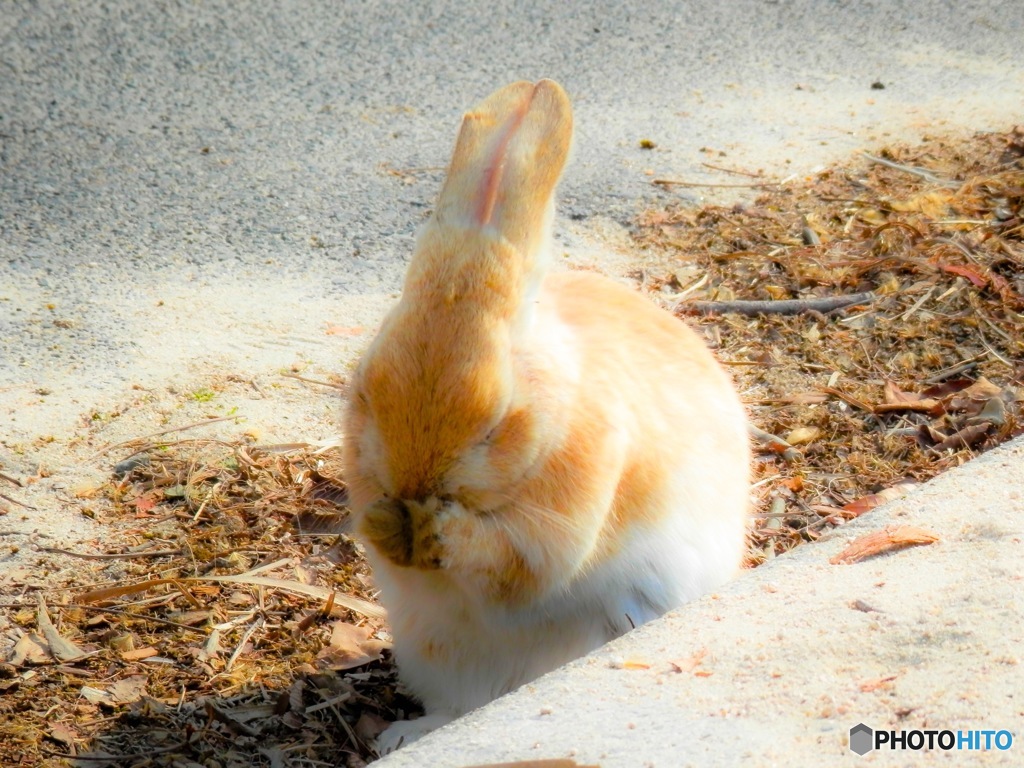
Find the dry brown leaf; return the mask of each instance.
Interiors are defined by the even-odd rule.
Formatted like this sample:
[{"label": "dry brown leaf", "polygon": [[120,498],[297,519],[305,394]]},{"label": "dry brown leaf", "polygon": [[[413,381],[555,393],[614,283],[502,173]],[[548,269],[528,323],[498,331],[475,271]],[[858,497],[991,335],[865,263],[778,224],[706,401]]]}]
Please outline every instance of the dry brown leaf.
[{"label": "dry brown leaf", "polygon": [[952,191],[946,190],[930,190],[901,201],[896,199],[888,202],[893,211],[913,213],[920,213],[934,219],[938,219],[948,215],[950,204],[954,196]]},{"label": "dry brown leaf", "polygon": [[927,424],[922,424],[918,429],[918,436],[922,443],[926,445],[933,445],[945,441],[948,436],[944,433]]},{"label": "dry brown leaf", "polygon": [[1002,393],[1002,388],[990,381],[986,377],[982,376],[960,393],[973,399],[986,399],[990,397],[997,396]]},{"label": "dry brown leaf", "polygon": [[388,721],[376,714],[368,711],[363,711],[356,723],[354,727],[354,731],[358,737],[367,743],[371,743],[375,741],[380,734],[391,724]]},{"label": "dry brown leaf", "polygon": [[1001,397],[993,397],[984,403],[980,410],[976,414],[969,417],[966,423],[969,425],[987,422],[994,426],[1003,426],[1006,422],[1006,405]]},{"label": "dry brown leaf", "polygon": [[77,733],[73,728],[66,724],[61,722],[55,722],[50,725],[49,737],[59,743],[64,744],[72,755],[76,754],[75,741],[78,737]]},{"label": "dry brown leaf", "polygon": [[23,634],[14,646],[12,656],[7,662],[16,667],[30,665],[39,665],[49,663],[52,659],[42,639],[35,635]]},{"label": "dry brown leaf", "polygon": [[104,486],[105,482],[89,481],[84,481],[73,486],[71,490],[76,499],[90,499],[95,497]]},{"label": "dry brown leaf", "polygon": [[1003,390],[984,377],[980,378],[948,400],[948,410],[955,411],[970,410],[977,407],[977,403],[983,403],[989,400],[1003,395]]},{"label": "dry brown leaf", "polygon": [[331,669],[344,670],[364,665],[380,658],[380,652],[389,646],[386,642],[369,637],[371,633],[369,629],[338,620],[333,625],[329,644],[322,649],[317,657],[318,661]]},{"label": "dry brown leaf", "polygon": [[199,661],[206,662],[218,658],[223,653],[223,649],[220,644],[221,632],[218,628],[214,627],[211,631],[203,647],[196,652],[196,656]]},{"label": "dry brown leaf", "polygon": [[37,618],[37,624],[49,647],[51,653],[58,661],[65,662],[77,661],[86,657],[87,653],[72,642],[61,636],[50,620],[46,607],[40,594],[38,602]]},{"label": "dry brown leaf", "polygon": [[988,281],[979,271],[971,267],[963,265],[939,263],[936,266],[943,271],[963,277],[970,281],[976,287],[984,287]]},{"label": "dry brown leaf", "polygon": [[884,402],[875,406],[875,413],[881,413],[905,410],[931,413],[940,407],[939,399],[925,397],[916,393],[906,392],[900,389],[894,382],[886,381],[883,394]]},{"label": "dry brown leaf", "polygon": [[984,422],[964,427],[948,436],[934,445],[933,449],[937,451],[943,451],[949,449],[958,450],[971,447],[980,441],[991,430],[992,426],[990,422]]},{"label": "dry brown leaf", "polygon": [[788,478],[782,478],[779,483],[792,492],[797,493],[801,491],[804,487],[804,478],[798,474]]},{"label": "dry brown leaf", "polygon": [[81,697],[93,704],[103,704],[111,706],[115,703],[112,695],[107,691],[90,686],[83,686],[80,691]]},{"label": "dry brown leaf", "polygon": [[195,627],[208,622],[215,617],[211,610],[189,610],[172,613],[167,617],[177,623]]},{"label": "dry brown leaf", "polygon": [[163,496],[162,491],[142,495],[138,497],[132,502],[136,508],[137,512],[142,514],[150,512],[156,507],[158,498]]},{"label": "dry brown leaf", "polygon": [[963,378],[956,378],[947,380],[931,386],[923,390],[921,394],[926,397],[936,398],[944,400],[951,395],[961,392],[969,387],[974,383],[971,379]]},{"label": "dry brown leaf", "polygon": [[316,570],[306,567],[301,564],[297,564],[294,569],[296,580],[300,583],[306,585],[312,585],[317,583],[318,579],[318,574]]},{"label": "dry brown leaf", "polygon": [[842,552],[830,559],[830,564],[852,564],[876,555],[913,546],[931,544],[939,541],[939,536],[925,529],[913,526],[889,527],[860,537],[849,544]]},{"label": "dry brown leaf", "polygon": [[145,690],[148,680],[147,676],[141,675],[137,675],[127,677],[112,684],[107,691],[113,701],[119,703],[131,703],[140,700],[145,694]]}]

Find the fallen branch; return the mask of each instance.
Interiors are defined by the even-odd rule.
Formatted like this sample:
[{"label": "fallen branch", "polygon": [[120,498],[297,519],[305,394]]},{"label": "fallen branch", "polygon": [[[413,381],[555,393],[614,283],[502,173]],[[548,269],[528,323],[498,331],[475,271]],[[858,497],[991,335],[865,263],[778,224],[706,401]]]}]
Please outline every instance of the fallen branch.
[{"label": "fallen branch", "polygon": [[816,312],[825,313],[859,304],[872,303],[876,297],[872,291],[850,295],[802,299],[757,301],[747,300],[723,301],[695,301],[683,302],[674,307],[673,312],[677,314],[715,314],[736,313],[751,316],[763,314],[783,314],[788,315],[806,312]]},{"label": "fallen branch", "polygon": [[964,373],[977,367],[979,363],[985,356],[984,352],[955,365],[940,370],[931,376],[923,380],[923,383],[930,385],[936,384]]},{"label": "fallen branch", "polygon": [[0,479],[7,481],[19,487],[25,487],[25,483],[21,480],[12,476],[6,474],[0,471]]},{"label": "fallen branch", "polygon": [[871,162],[885,166],[895,170],[901,171],[919,178],[931,183],[949,188],[957,188],[961,186],[961,182],[946,180],[939,177],[926,169],[901,164],[879,157],[870,154],[866,152],[862,152],[863,156]]},{"label": "fallen branch", "polygon": [[757,188],[778,187],[782,184],[778,182],[750,183],[721,183],[699,182],[690,182],[681,180],[663,179],[654,179],[651,183],[657,186],[666,187],[676,186],[690,188]]},{"label": "fallen branch", "polygon": [[38,508],[25,503],[4,494],[0,494],[0,499],[4,500],[8,502],[27,509],[33,510],[37,510]]},{"label": "fallen branch", "polygon": [[755,178],[763,179],[763,175],[759,173],[754,173],[737,169],[734,169],[705,162],[700,164],[708,168],[732,174]]},{"label": "fallen branch", "polygon": [[386,618],[386,611],[377,605],[353,596],[338,593],[331,589],[299,582],[254,575],[289,563],[290,559],[286,558],[276,562],[255,568],[246,573],[230,575],[210,575],[177,579],[165,578],[149,579],[139,583],[101,588],[89,591],[75,596],[74,603],[81,604],[103,602],[127,595],[147,591],[156,586],[208,582],[233,583],[274,588],[324,601],[331,599],[340,606],[370,618],[381,619]]},{"label": "fallen branch", "polygon": [[30,543],[39,551],[69,556],[83,559],[100,560],[130,559],[181,555],[183,550],[144,550],[132,553],[86,553],[55,547],[45,546],[38,542],[36,532],[30,535]]},{"label": "fallen branch", "polygon": [[300,375],[289,373],[280,373],[281,376],[297,380],[302,382],[326,387],[342,391],[346,389],[343,385],[336,384],[329,382],[306,377]]}]

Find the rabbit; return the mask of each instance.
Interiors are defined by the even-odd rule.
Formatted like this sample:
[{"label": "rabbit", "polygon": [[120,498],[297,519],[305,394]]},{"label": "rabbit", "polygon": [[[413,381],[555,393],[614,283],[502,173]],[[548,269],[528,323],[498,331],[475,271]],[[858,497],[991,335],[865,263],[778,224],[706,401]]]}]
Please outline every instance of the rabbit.
[{"label": "rabbit", "polygon": [[607,277],[579,270],[550,273],[553,194],[571,148],[572,110],[564,90],[552,80],[514,83],[497,91],[464,116],[448,172],[432,215],[420,230],[400,299],[384,320],[356,370],[344,419],[343,465],[357,536],[364,543],[381,602],[388,612],[400,680],[426,707],[423,719],[392,724],[380,738],[383,754],[726,582],[739,569],[744,549],[749,499],[749,450],[745,412],[728,375],[692,329],[636,291]]}]

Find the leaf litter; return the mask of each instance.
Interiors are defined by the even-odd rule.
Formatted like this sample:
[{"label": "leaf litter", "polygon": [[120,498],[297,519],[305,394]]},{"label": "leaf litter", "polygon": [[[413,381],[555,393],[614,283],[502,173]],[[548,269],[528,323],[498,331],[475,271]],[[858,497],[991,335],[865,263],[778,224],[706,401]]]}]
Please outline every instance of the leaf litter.
[{"label": "leaf litter", "polygon": [[63,587],[35,592],[36,603],[3,594],[12,621],[0,637],[13,639],[0,695],[0,765],[292,766],[324,764],[361,765],[372,756],[371,742],[387,723],[420,711],[417,704],[397,690],[384,612],[375,598],[361,550],[348,536],[345,484],[339,479],[337,450],[314,445],[260,446],[197,440],[148,445],[146,454],[120,461],[109,483],[98,491],[111,503],[112,515],[131,525],[114,557],[97,561],[91,552]]},{"label": "leaf litter", "polygon": [[[643,215],[635,228],[636,243],[650,258],[634,276],[643,291],[698,326],[735,375],[749,408],[757,451],[753,492],[756,512],[747,562],[752,567],[859,515],[1022,431],[1019,398],[1024,358],[1024,130],[933,140],[914,147],[889,147],[798,181],[757,183],[758,198],[732,207],[671,205]],[[373,759],[372,741],[388,722],[419,711],[396,682],[386,625],[360,547],[350,537],[345,493],[335,447],[300,443],[277,446],[176,439],[173,429],[105,449],[116,463],[109,483],[80,497],[106,499],[112,516],[131,526],[113,551],[79,553],[81,567],[32,584],[5,583],[0,593],[0,764],[93,766],[360,766]],[[895,529],[862,536],[840,562],[934,540],[929,531]],[[46,552],[63,552],[34,540],[43,567]]]},{"label": "leaf litter", "polygon": [[754,566],[822,533],[1023,432],[1020,402],[1024,363],[1024,127],[1001,133],[979,133],[966,139],[932,138],[917,146],[893,146],[795,182],[773,185],[749,203],[693,208],[680,203],[644,214],[635,235],[652,253],[648,267],[633,276],[659,302],[699,325],[722,360],[730,365],[749,408],[758,454],[755,467],[757,518],[748,560]]}]

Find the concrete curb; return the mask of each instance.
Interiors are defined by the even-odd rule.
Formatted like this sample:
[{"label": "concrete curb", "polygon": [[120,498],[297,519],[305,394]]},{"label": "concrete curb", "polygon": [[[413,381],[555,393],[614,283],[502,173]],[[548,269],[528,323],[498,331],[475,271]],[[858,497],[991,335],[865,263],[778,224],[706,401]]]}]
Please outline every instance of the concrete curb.
[{"label": "concrete curb", "polygon": [[[849,751],[849,728],[862,722],[876,729],[1007,729],[1015,741],[1008,751],[988,750],[986,764],[1020,764],[1024,741],[1024,672],[1020,665],[1024,631],[1024,440],[1019,438],[826,536],[735,580],[717,594],[701,599],[467,716],[377,763],[381,768],[462,766],[501,761],[571,758],[586,766],[730,766],[739,764],[813,766],[856,761],[874,765],[932,762],[938,755],[879,749],[861,758]],[[891,525],[916,525],[937,533],[941,542],[875,557],[853,565],[830,565],[829,560],[855,538]],[[980,755],[958,755],[974,762]]]}]

